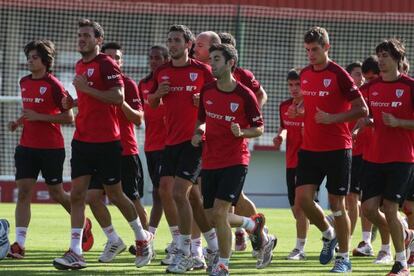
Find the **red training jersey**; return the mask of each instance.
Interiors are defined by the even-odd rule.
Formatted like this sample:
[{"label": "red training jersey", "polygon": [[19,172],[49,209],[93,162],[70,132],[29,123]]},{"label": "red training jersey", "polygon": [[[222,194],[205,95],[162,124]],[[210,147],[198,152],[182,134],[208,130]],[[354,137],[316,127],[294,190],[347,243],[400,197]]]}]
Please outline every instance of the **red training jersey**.
[{"label": "red training jersey", "polygon": [[153,151],[158,151],[164,149],[165,145],[166,136],[165,117],[165,105],[161,102],[159,107],[154,109],[149,106],[148,100],[148,96],[154,85],[154,81],[151,74],[146,78],[140,81],[138,86],[141,98],[143,101],[144,116],[145,124],[145,138],[144,149],[146,152]]},{"label": "red training jersey", "polygon": [[176,67],[170,62],[159,67],[154,73],[154,86],[150,93],[154,93],[158,87],[158,84],[164,81],[170,81],[169,93],[162,98],[165,108],[165,124],[167,133],[165,145],[174,145],[191,140],[197,118],[197,112],[198,108],[193,104],[193,95],[199,93],[204,85],[214,80],[212,75],[210,66],[190,58],[189,62],[186,66],[180,67]]},{"label": "red training jersey", "polygon": [[[134,155],[139,153],[135,131],[135,127],[134,123],[129,121],[125,115],[121,108],[119,108],[118,115],[120,129],[121,143],[123,149],[122,154],[124,156],[130,155]],[[122,75],[125,88],[125,101],[131,108],[135,110],[142,111],[142,106],[137,85],[134,80],[124,75]]]},{"label": "red training jersey", "polygon": [[[61,102],[63,97],[68,96],[61,82],[56,77],[49,73],[47,73],[42,79],[32,79],[31,75],[23,77],[20,81],[20,88],[23,105],[23,109],[29,109],[41,114],[55,115],[66,111],[62,106]],[[20,141],[20,145],[26,147],[42,149],[51,149],[64,148],[64,141],[60,125],[56,123],[24,120],[23,123],[23,129]]]},{"label": "red training jersey", "polygon": [[[95,143],[100,143],[120,140],[120,134],[117,110],[117,106],[105,103],[88,95],[81,91],[77,90],[78,102],[78,113],[76,117],[76,127],[74,139],[84,142]],[[122,87],[124,86],[120,69],[110,56],[103,54],[99,54],[94,59],[89,62],[78,61],[76,65],[76,75],[84,75],[87,79],[90,86],[103,92],[117,86]]]},{"label": "red training jersey", "polygon": [[414,164],[414,131],[403,128],[386,126],[382,118],[382,113],[389,113],[399,119],[410,120],[414,120],[414,79],[402,74],[399,79],[395,81],[389,82],[384,81],[380,78],[371,82],[367,86],[368,98],[368,102],[374,122],[373,135],[365,160],[375,163],[406,162]]},{"label": "red training jersey", "polygon": [[279,108],[280,124],[282,128],[287,130],[286,147],[286,168],[296,168],[298,164],[298,152],[301,146],[302,142],[302,132],[304,123],[303,122],[303,117],[290,118],[287,113],[289,106],[293,104],[293,97],[280,104]]},{"label": "red training jersey", "polygon": [[236,67],[233,73],[233,77],[247,87],[256,94],[259,90],[261,86],[260,82],[257,80],[252,72],[246,69],[240,67]]},{"label": "red training jersey", "polygon": [[317,108],[325,112],[334,114],[348,111],[351,107],[350,101],[362,96],[350,75],[341,67],[330,60],[328,65],[325,69],[318,71],[314,70],[312,64],[302,70],[300,75],[301,83],[301,89],[304,96],[304,107],[305,111],[304,120],[304,133],[302,149],[316,152],[329,151],[352,148],[352,138],[347,123],[321,124],[316,123],[315,116],[317,112]]},{"label": "red training jersey", "polygon": [[206,123],[205,137],[205,141],[203,145],[202,164],[202,169],[216,169],[239,165],[249,165],[250,154],[247,146],[248,139],[235,137],[231,130],[231,123],[238,123],[242,129],[253,127],[258,127],[263,125],[263,119],[255,96],[253,92],[238,81],[236,88],[231,92],[223,92],[217,86],[217,82],[212,82],[203,87],[200,102],[200,106],[198,116],[198,121]]}]

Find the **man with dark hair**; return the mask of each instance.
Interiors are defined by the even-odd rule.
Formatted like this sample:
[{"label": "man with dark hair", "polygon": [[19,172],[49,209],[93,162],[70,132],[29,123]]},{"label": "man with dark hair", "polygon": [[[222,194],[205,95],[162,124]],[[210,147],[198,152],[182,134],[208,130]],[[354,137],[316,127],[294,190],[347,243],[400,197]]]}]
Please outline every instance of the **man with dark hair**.
[{"label": "man with dark hair", "polygon": [[[200,171],[201,149],[193,147],[191,143],[192,132],[196,121],[198,108],[193,101],[193,95],[199,93],[203,85],[214,80],[211,71],[207,65],[189,58],[188,54],[192,44],[192,33],[185,25],[176,25],[169,28],[167,44],[172,61],[159,67],[154,73],[154,85],[148,98],[150,106],[154,108],[159,107],[162,98],[165,109],[165,125],[167,134],[165,142],[165,148],[162,156],[161,165],[160,194],[167,220],[170,226],[174,242],[178,244],[178,250],[173,261],[167,268],[167,272],[178,273],[183,273],[192,268],[193,264],[190,251],[192,218],[194,218],[206,238],[211,264],[218,248],[216,235],[214,230],[209,224],[202,206],[201,198],[192,200],[190,205],[189,195],[193,184],[195,184]],[[176,229],[177,223],[179,227],[179,238],[176,234],[178,229]],[[178,217],[177,208],[181,211]]]},{"label": "man with dark hair", "polygon": [[[235,79],[239,81],[248,88],[255,93],[258,102],[261,109],[267,100],[267,94],[261,85],[252,72],[242,67],[237,66],[233,69],[232,73]],[[255,204],[242,192],[238,202],[234,204],[235,206],[235,213],[241,215],[247,216],[251,216],[258,213]],[[237,228],[235,234],[235,251],[244,251],[246,248],[246,232],[241,228]],[[219,37],[223,39],[221,43],[224,44],[229,44],[235,47],[236,45],[236,41],[233,36],[229,33],[219,33]]]},{"label": "man with dark hair", "polygon": [[378,63],[378,58],[376,55],[372,55],[367,58],[366,58],[362,64],[362,67],[361,67],[364,79],[368,82],[369,82],[379,77],[380,73],[380,71]]},{"label": "man with dark hair", "polygon": [[40,172],[45,180],[51,198],[61,204],[69,214],[71,211],[69,194],[64,191],[62,183],[63,166],[65,157],[64,142],[60,124],[69,124],[73,122],[73,114],[71,109],[64,108],[61,103],[62,98],[69,96],[61,82],[51,74],[56,52],[54,44],[48,40],[35,40],[28,43],[24,48],[28,68],[31,74],[20,79],[20,87],[23,104],[23,115],[15,121],[9,123],[9,131],[14,131],[20,126],[24,126],[20,141],[15,151],[16,182],[18,193],[15,215],[16,221],[16,241],[11,246],[8,256],[12,258],[21,259],[25,257],[25,242],[31,215],[30,205],[34,186]]},{"label": "man with dark hair", "polygon": [[233,46],[224,44],[214,45],[210,48],[210,57],[213,73],[218,80],[203,86],[198,117],[191,143],[198,148],[204,137],[202,160],[202,188],[204,207],[210,219],[216,227],[219,243],[219,257],[210,274],[214,276],[229,275],[229,260],[231,253],[231,245],[232,239],[231,226],[243,227],[252,233],[254,250],[259,250],[256,268],[264,268],[271,262],[273,249],[276,241],[274,237],[263,232],[265,220],[263,215],[259,214],[251,218],[239,216],[229,213],[232,203],[236,202],[243,188],[250,156],[247,145],[247,138],[253,138],[262,135],[264,129],[262,116],[254,93],[240,83],[232,76],[232,72],[237,63],[237,51]]},{"label": "man with dark hair", "polygon": [[[163,205],[159,194],[160,174],[160,164],[163,150],[165,146],[165,141],[166,133],[164,121],[164,116],[165,112],[162,104],[158,108],[154,109],[149,106],[148,97],[153,85],[153,74],[156,69],[169,61],[168,49],[164,46],[159,45],[155,45],[150,48],[148,56],[148,61],[150,72],[146,77],[139,82],[138,88],[143,105],[145,125],[145,140],[144,149],[147,162],[148,172],[152,182],[153,186],[152,196],[153,204],[150,215],[148,231],[152,233],[155,237],[157,228],[163,213]],[[130,252],[134,254],[135,248],[130,248]]]},{"label": "man with dark hair", "polygon": [[[392,238],[396,254],[396,259],[389,275],[410,275],[407,264],[406,249],[412,246],[414,239],[414,232],[408,229],[404,229],[398,217],[399,204],[408,196],[411,189],[410,185],[414,169],[414,115],[414,80],[399,72],[405,55],[405,48],[402,42],[396,39],[388,39],[377,45],[376,51],[379,61],[379,66],[381,73],[381,77],[371,82],[365,87],[372,116],[372,120],[367,120],[368,124],[373,124],[373,138],[370,142],[370,148],[364,156],[365,161],[362,182],[362,209],[367,218],[376,225],[388,228]],[[381,202],[384,213],[380,212],[379,209]]]},{"label": "man with dark hair", "polygon": [[[363,145],[364,142],[359,135],[353,136],[352,159],[350,190],[349,194],[346,197],[346,205],[351,225],[350,232],[351,238],[354,232],[359,215],[360,202],[360,182],[361,178],[363,161],[362,157]],[[365,81],[362,71],[362,62],[357,61],[347,65],[346,70],[352,78],[358,88],[362,86]],[[352,251],[353,256],[373,256],[374,254],[371,244],[371,240],[367,241],[367,235],[365,235],[362,242],[359,243],[358,247]],[[349,122],[349,128],[352,133],[357,121]]]},{"label": "man with dark hair", "polygon": [[277,150],[279,150],[284,138],[283,132],[287,131],[286,138],[286,177],[288,196],[289,201],[296,223],[296,230],[297,238],[295,247],[286,258],[289,260],[303,260],[307,257],[304,250],[306,242],[307,234],[309,227],[309,222],[299,204],[295,202],[296,173],[298,160],[298,152],[302,143],[303,121],[303,116],[297,116],[294,118],[290,118],[288,110],[293,104],[299,108],[303,107],[303,96],[300,87],[300,77],[298,69],[291,69],[287,75],[287,82],[289,91],[291,97],[287,100],[282,102],[279,107],[279,114],[280,126],[277,135],[274,137],[273,142]]},{"label": "man with dark hair", "polygon": [[[320,255],[320,264],[328,264],[334,257],[335,246],[339,242],[339,249],[332,272],[343,273],[351,271],[351,264],[349,257],[350,221],[345,208],[345,198],[349,189],[349,181],[351,166],[351,158],[352,138],[346,122],[355,120],[368,115],[368,109],[362,96],[349,74],[341,67],[329,59],[328,52],[330,47],[328,33],[323,27],[313,27],[304,34],[304,45],[310,65],[301,71],[301,87],[304,97],[304,134],[298,164],[296,195],[295,201],[299,202],[307,217],[323,233],[323,248]],[[326,220],[322,211],[314,201],[315,193],[325,175],[328,181],[326,185],[329,195],[329,202],[335,221],[335,230]]]},{"label": "man with dark hair", "polygon": [[[111,202],[118,207],[134,232],[137,249],[135,264],[138,268],[150,262],[152,254],[151,246],[153,235],[143,229],[134,206],[130,199],[123,193],[121,185],[121,154],[120,131],[117,110],[124,103],[124,84],[121,71],[119,67],[112,58],[104,54],[100,54],[100,46],[103,41],[103,29],[98,23],[88,20],[80,20],[78,34],[78,50],[83,58],[76,63],[76,75],[73,81],[78,97],[78,113],[76,117],[76,128],[72,144],[71,174],[72,178],[71,201],[71,242],[70,249],[60,258],[56,258],[53,263],[56,268],[61,270],[72,269],[81,269],[87,266],[82,254],[80,243],[82,236],[81,228],[84,217],[86,194],[92,175],[101,178],[105,192]],[[64,105],[72,105],[71,101],[66,101]]]},{"label": "man with dark hair", "polygon": [[[138,147],[134,127],[141,124],[143,116],[141,101],[136,83],[130,78],[124,74],[121,75],[125,86],[125,100],[117,112],[120,128],[120,133],[122,150],[121,169],[121,184],[123,192],[133,203],[137,212],[144,229],[148,229],[147,214],[139,199],[143,196],[143,185],[144,187],[142,165],[138,153]],[[107,238],[108,239],[103,252],[99,258],[99,261],[104,263],[113,261],[117,254],[123,252],[126,248],[125,244],[116,232],[112,224],[111,216],[104,202],[104,187],[102,181],[99,176],[93,174],[87,196],[87,202]],[[102,46],[101,52],[110,56],[121,69],[123,65],[123,50],[120,44],[115,42],[109,42]]]},{"label": "man with dark hair", "polygon": [[[365,163],[365,157],[370,147],[372,136],[372,128],[366,127],[362,127],[365,118],[361,118],[355,125],[350,124],[350,129],[352,132],[354,142],[353,149],[353,154],[358,153],[362,156],[363,161],[361,162]],[[367,219],[363,212],[360,212],[362,233],[362,241],[358,243],[358,248],[354,248],[352,252],[353,256],[372,256],[372,241],[374,240],[375,230],[372,223]],[[379,230],[381,238],[381,248],[378,252],[376,259],[374,261],[375,264],[389,264],[393,262],[393,258],[391,254],[390,239],[390,235],[387,227],[380,226],[380,227],[375,226]],[[372,55],[365,59],[362,65],[362,74],[366,82],[369,83],[378,78],[380,73],[378,63],[378,59],[376,55]],[[351,183],[354,181],[358,181],[360,186],[363,173],[363,163],[362,165],[362,170],[358,172],[352,171],[351,174]],[[368,101],[365,87],[368,85],[364,84],[360,89],[366,101]],[[352,169],[357,168],[356,164],[361,161],[357,159],[352,162]]]},{"label": "man with dark hair", "polygon": [[235,48],[236,46],[236,41],[234,37],[230,33],[220,32],[222,33],[218,33],[218,35],[220,39],[222,44],[229,44],[234,46]]}]

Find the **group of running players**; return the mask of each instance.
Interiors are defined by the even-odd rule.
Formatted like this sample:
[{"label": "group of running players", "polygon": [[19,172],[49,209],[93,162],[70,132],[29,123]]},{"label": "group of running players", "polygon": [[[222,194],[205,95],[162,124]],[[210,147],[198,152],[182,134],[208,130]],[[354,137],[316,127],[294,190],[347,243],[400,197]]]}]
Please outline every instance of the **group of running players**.
[{"label": "group of running players", "polygon": [[[105,204],[105,196],[120,210],[135,235],[135,243],[129,247],[138,268],[147,265],[155,258],[153,243],[161,217],[164,212],[171,234],[171,242],[166,249],[166,256],[161,262],[169,273],[183,273],[195,269],[205,269],[209,275],[229,275],[229,261],[232,251],[232,227],[236,228],[235,251],[245,251],[247,234],[251,242],[258,270],[270,265],[277,240],[267,229],[265,216],[257,212],[255,205],[242,192],[250,157],[247,140],[264,134],[264,124],[261,110],[267,99],[266,92],[250,71],[237,66],[238,57],[235,39],[228,33],[202,32],[196,38],[185,25],[172,25],[168,31],[166,46],[156,45],[149,49],[150,74],[137,84],[122,72],[123,50],[117,42],[103,43],[104,32],[99,23],[83,18],[78,25],[78,50],[82,58],[76,63],[76,73],[73,82],[78,98],[73,99],[52,72],[56,51],[52,42],[47,40],[30,41],[24,49],[30,74],[19,81],[24,110],[20,117],[8,125],[11,131],[23,126],[21,140],[15,151],[16,181],[19,193],[16,208],[16,241],[10,247],[8,257],[24,259],[26,236],[30,219],[30,201],[33,187],[41,171],[52,198],[65,208],[71,219],[71,237],[69,250],[61,257],[54,259],[53,264],[59,270],[86,268],[83,253],[93,246],[92,224],[84,213],[87,203],[108,240],[98,261],[109,262],[128,248],[112,225],[110,213]],[[362,64],[354,63],[345,70],[328,58],[329,38],[325,28],[313,27],[304,34],[304,45],[310,64],[301,70],[293,69],[288,73],[287,82],[292,97],[280,105],[280,128],[273,142],[278,149],[286,136],[286,172],[290,205],[296,220],[297,243],[287,259],[302,260],[306,258],[304,249],[310,220],[322,233],[323,246],[320,256],[320,264],[328,264],[335,258],[331,272],[347,273],[352,270],[349,255],[349,242],[357,221],[361,200],[363,240],[352,253],[357,256],[373,256],[371,241],[372,224],[379,229],[382,243],[376,263],[391,263],[390,236],[396,251],[396,260],[389,275],[409,275],[409,250],[414,240],[414,232],[403,225],[398,210],[402,207],[410,221],[414,205],[413,175],[414,153],[414,81],[404,72],[405,46],[396,39],[385,40],[376,47],[377,60],[372,56]],[[145,121],[145,139],[144,150],[153,187],[153,206],[149,218],[140,201],[143,194],[143,174],[134,127]],[[60,125],[74,123],[73,107],[77,108],[71,158],[72,189],[69,194],[62,189],[62,175],[65,156],[64,143]],[[332,214],[326,217],[317,202],[317,192],[325,176]],[[200,234],[206,239],[207,247],[203,251]],[[369,81],[366,85],[362,74]]]}]

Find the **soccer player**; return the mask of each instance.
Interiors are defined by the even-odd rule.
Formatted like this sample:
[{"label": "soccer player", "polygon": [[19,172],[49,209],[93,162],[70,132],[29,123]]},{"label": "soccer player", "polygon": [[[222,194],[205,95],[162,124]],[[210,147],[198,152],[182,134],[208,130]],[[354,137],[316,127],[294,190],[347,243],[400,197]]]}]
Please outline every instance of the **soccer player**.
[{"label": "soccer player", "polygon": [[250,156],[247,145],[247,138],[253,138],[262,135],[264,129],[262,116],[254,93],[234,79],[232,74],[237,62],[237,51],[232,45],[218,44],[210,48],[210,57],[213,73],[217,80],[204,86],[202,90],[198,119],[192,140],[193,146],[199,146],[205,133],[205,141],[203,146],[202,165],[202,190],[205,208],[216,228],[219,242],[219,258],[210,275],[229,275],[228,269],[231,252],[231,243],[232,239],[231,226],[243,226],[252,232],[255,249],[260,250],[256,267],[262,268],[268,265],[272,258],[272,251],[276,241],[273,236],[265,234],[263,230],[265,219],[261,213],[250,218],[237,216],[229,213],[232,203],[237,201],[243,187]]},{"label": "soccer player", "polygon": [[210,64],[209,48],[214,44],[220,44],[221,42],[220,38],[217,33],[216,33],[212,31],[206,31],[197,35],[196,40],[195,38],[194,54],[194,58],[204,63],[209,64]]},{"label": "soccer player", "polygon": [[[120,127],[120,133],[122,150],[121,169],[121,185],[124,193],[133,203],[137,212],[144,229],[148,229],[147,214],[139,199],[143,196],[143,172],[141,162],[138,153],[138,147],[134,129],[134,125],[140,125],[143,119],[143,115],[141,101],[136,83],[130,78],[124,74],[121,75],[125,86],[124,90],[125,100],[117,113]],[[104,250],[99,258],[99,262],[111,262],[117,255],[125,250],[126,246],[113,227],[111,220],[111,216],[104,202],[104,187],[101,180],[98,175],[93,175],[91,181],[87,195],[87,202],[107,238],[107,242],[105,246]],[[109,42],[102,46],[101,52],[110,56],[121,69],[124,61],[123,56],[123,50],[120,44],[113,42]]]},{"label": "soccer player", "polygon": [[[347,210],[350,220],[351,225],[350,234],[352,238],[354,232],[359,214],[360,202],[360,182],[362,170],[363,161],[362,157],[363,145],[364,140],[363,140],[358,136],[353,137],[352,158],[351,176],[350,187],[350,191],[346,198],[346,204]],[[358,88],[362,86],[365,81],[362,72],[362,63],[358,61],[350,64],[346,67],[346,70],[352,78],[354,82]],[[357,248],[353,252],[353,256],[373,256],[374,254],[372,247],[370,243],[366,244],[365,243],[359,244]],[[349,122],[349,128],[352,133],[357,121]]]},{"label": "soccer player", "polygon": [[144,149],[147,162],[148,170],[153,186],[152,196],[153,204],[150,215],[148,231],[152,233],[155,238],[156,231],[162,216],[163,208],[159,193],[161,156],[165,145],[166,131],[164,121],[164,109],[162,104],[157,109],[150,108],[148,101],[148,97],[153,85],[152,75],[156,69],[169,61],[169,55],[168,50],[165,46],[155,45],[150,48],[148,56],[150,72],[146,77],[139,82],[138,88],[143,105],[145,125],[145,140]]},{"label": "soccer player", "polygon": [[71,201],[71,238],[70,249],[60,258],[56,258],[53,263],[57,269],[81,269],[86,267],[80,244],[82,237],[81,227],[84,219],[85,200],[92,174],[102,178],[105,192],[111,202],[118,207],[123,215],[127,220],[135,235],[137,250],[135,265],[140,267],[149,263],[152,256],[151,242],[154,236],[143,229],[134,206],[130,199],[123,193],[121,185],[121,153],[120,132],[117,111],[124,101],[124,84],[120,68],[110,56],[100,53],[100,47],[103,41],[104,34],[103,29],[98,23],[88,19],[81,19],[78,24],[78,50],[83,58],[76,63],[76,75],[73,81],[78,97],[78,113],[76,117],[76,128],[72,144],[71,174],[72,178]]},{"label": "soccer player", "polygon": [[[148,100],[151,107],[158,107],[162,99],[165,109],[165,123],[167,135],[161,165],[160,193],[165,213],[175,242],[178,242],[178,249],[173,262],[167,267],[167,272],[183,273],[192,268],[193,264],[190,251],[191,239],[191,225],[194,211],[194,218],[207,241],[211,265],[218,248],[216,235],[214,229],[210,226],[203,209],[201,199],[194,199],[190,204],[189,195],[193,184],[195,184],[200,171],[201,149],[192,146],[191,141],[193,130],[197,117],[198,108],[193,100],[193,95],[199,93],[203,85],[214,80],[210,68],[205,64],[189,58],[188,54],[192,44],[193,36],[192,32],[184,25],[172,25],[168,33],[167,46],[172,60],[167,64],[159,67],[154,73],[154,86],[150,93]],[[175,232],[175,223],[178,223],[180,236],[178,240]],[[181,211],[178,217],[177,208]]]},{"label": "soccer player", "polygon": [[16,225],[16,241],[11,246],[8,256],[12,258],[21,259],[25,256],[25,242],[31,215],[30,205],[34,186],[40,171],[45,180],[51,198],[62,205],[69,214],[71,210],[69,194],[63,190],[62,179],[64,161],[65,157],[64,142],[60,124],[69,124],[73,122],[73,115],[72,110],[64,108],[61,103],[62,98],[68,95],[62,84],[51,72],[54,62],[56,53],[54,44],[48,40],[34,40],[25,45],[24,50],[27,60],[27,66],[31,73],[20,80],[20,87],[23,104],[23,115],[17,120],[9,124],[10,130],[15,131],[18,126],[22,125],[23,129],[20,141],[15,151],[16,182],[18,194],[15,213]]},{"label": "soccer player", "polygon": [[[303,69],[301,73],[301,89],[304,96],[304,134],[298,164],[296,195],[295,202],[299,202],[307,217],[323,233],[323,248],[319,258],[321,264],[327,264],[333,259],[336,246],[339,242],[339,249],[332,272],[343,273],[351,271],[351,263],[349,259],[348,246],[350,235],[350,224],[345,205],[345,197],[348,193],[351,161],[352,136],[345,122],[354,120],[368,115],[368,109],[362,96],[352,79],[346,71],[334,62],[329,59],[328,54],[330,47],[328,33],[323,27],[313,27],[304,34],[304,45],[310,65]],[[325,175],[327,179],[327,188],[329,195],[329,202],[335,221],[335,230],[326,220],[323,213],[314,201],[315,193]]]},{"label": "soccer player", "polygon": [[[237,66],[233,73],[232,73],[236,80],[240,81],[244,85],[254,92],[261,109],[267,100],[267,94],[261,85],[252,72],[244,68]],[[235,213],[239,215],[246,216],[251,216],[258,213],[255,205],[242,191],[239,200],[235,205]],[[244,251],[246,248],[246,235],[245,231],[241,228],[237,228],[235,234],[235,251]],[[236,41],[234,37],[229,33],[218,33],[222,44],[229,44],[236,48]],[[252,254],[255,254],[254,250]]]},{"label": "soccer player", "polygon": [[[376,48],[381,73],[381,77],[369,83],[366,87],[369,105],[372,114],[373,132],[370,148],[364,157],[366,161],[362,181],[362,209],[367,218],[377,225],[388,225],[396,253],[396,259],[389,275],[410,275],[407,265],[407,258],[405,249],[413,244],[414,234],[412,230],[404,229],[398,217],[399,204],[404,200],[408,191],[414,168],[414,107],[414,80],[399,72],[405,53],[405,46],[398,39],[389,39],[378,44]],[[384,215],[378,211],[382,200]]]},{"label": "soccer player", "polygon": [[295,219],[296,219],[296,232],[297,236],[295,248],[290,253],[287,257],[288,260],[303,260],[307,257],[304,250],[306,242],[307,234],[309,227],[309,221],[297,202],[295,205],[296,170],[298,161],[298,152],[302,143],[303,121],[303,116],[298,116],[290,119],[288,111],[292,104],[303,107],[303,96],[300,89],[300,77],[299,72],[295,69],[291,69],[287,75],[287,83],[291,98],[281,103],[279,107],[280,125],[277,135],[274,137],[273,142],[277,150],[279,150],[284,138],[283,132],[287,131],[286,140],[286,177],[289,202]]}]

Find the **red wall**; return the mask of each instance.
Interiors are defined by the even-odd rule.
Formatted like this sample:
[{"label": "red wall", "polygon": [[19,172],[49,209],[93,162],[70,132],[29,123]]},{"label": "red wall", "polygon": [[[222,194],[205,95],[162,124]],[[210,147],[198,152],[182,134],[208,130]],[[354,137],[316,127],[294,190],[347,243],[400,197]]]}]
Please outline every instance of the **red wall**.
[{"label": "red wall", "polygon": [[[16,185],[14,181],[0,181],[0,202],[17,202],[17,190]],[[33,193],[32,202],[35,203],[56,203],[51,200],[47,189],[47,185],[42,182],[36,184],[34,188]],[[69,192],[70,189],[70,183],[64,183],[64,189]]]}]

